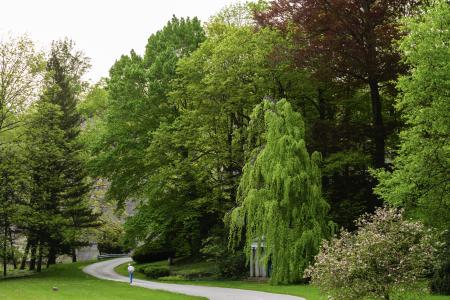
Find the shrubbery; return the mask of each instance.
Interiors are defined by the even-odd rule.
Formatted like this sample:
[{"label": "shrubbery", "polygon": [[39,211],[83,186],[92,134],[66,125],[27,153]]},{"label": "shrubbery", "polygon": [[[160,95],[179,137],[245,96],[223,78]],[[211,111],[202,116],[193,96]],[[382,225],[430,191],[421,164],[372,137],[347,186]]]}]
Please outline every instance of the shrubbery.
[{"label": "shrubbery", "polygon": [[170,272],[168,268],[166,267],[157,267],[147,266],[149,267],[145,267],[138,270],[148,277],[152,279],[156,279],[161,277],[165,277],[170,275]]},{"label": "shrubbery", "polygon": [[221,278],[225,278],[234,279],[240,278],[246,275],[249,269],[246,266],[246,260],[245,255],[241,252],[236,253],[229,253],[220,260],[217,261],[218,265],[218,274]]},{"label": "shrubbery", "polygon": [[439,259],[439,263],[435,271],[431,280],[431,290],[436,293],[450,295],[450,233],[448,230],[445,234],[445,246],[441,254]]},{"label": "shrubbery", "polygon": [[216,264],[218,268],[217,273],[218,277],[226,279],[235,279],[243,277],[247,274],[248,270],[246,266],[246,259],[244,253],[241,251],[232,252],[228,250],[228,246],[226,242],[219,236],[213,236],[208,238],[203,241],[203,247],[201,250],[202,254],[210,261],[212,261]]},{"label": "shrubbery", "polygon": [[132,255],[132,259],[139,264],[153,262],[167,259],[175,255],[175,251],[158,245],[154,245],[150,244],[151,245],[144,245],[137,248]]},{"label": "shrubbery", "polygon": [[344,299],[362,299],[366,297],[373,299],[392,299],[392,295],[400,289],[413,290],[420,289],[420,280],[430,273],[430,268],[434,265],[438,244],[430,231],[423,224],[403,219],[402,211],[391,208],[379,208],[373,216],[365,215],[357,222],[358,230],[353,234],[343,231],[340,236],[324,242],[319,253],[316,257],[314,265],[306,270],[305,276],[311,277],[312,283],[318,286],[335,300]]}]

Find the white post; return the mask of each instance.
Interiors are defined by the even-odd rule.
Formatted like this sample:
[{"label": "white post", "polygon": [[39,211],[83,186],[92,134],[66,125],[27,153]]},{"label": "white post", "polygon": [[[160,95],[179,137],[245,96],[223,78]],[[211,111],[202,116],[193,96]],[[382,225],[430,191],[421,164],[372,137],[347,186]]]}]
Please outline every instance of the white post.
[{"label": "white post", "polygon": [[256,250],[255,253],[256,253],[255,256],[255,277],[259,277],[260,275],[260,268],[259,253],[258,248],[254,249]]},{"label": "white post", "polygon": [[254,277],[254,258],[255,252],[253,247],[251,247],[250,264],[250,277]]}]

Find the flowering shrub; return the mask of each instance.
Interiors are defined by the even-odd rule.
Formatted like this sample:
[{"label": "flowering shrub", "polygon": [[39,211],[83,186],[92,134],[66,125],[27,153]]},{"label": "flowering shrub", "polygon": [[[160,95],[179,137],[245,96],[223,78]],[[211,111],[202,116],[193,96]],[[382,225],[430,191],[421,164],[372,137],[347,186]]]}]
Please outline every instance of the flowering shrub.
[{"label": "flowering shrub", "polygon": [[325,241],[315,259],[315,263],[305,271],[305,277],[311,278],[312,283],[318,286],[335,300],[344,299],[362,299],[366,297],[373,299],[393,299],[393,295],[400,289],[414,290],[419,288],[421,279],[430,272],[434,262],[438,245],[432,233],[422,223],[405,220],[402,211],[391,208],[380,208],[372,215],[366,215],[357,221],[358,230],[353,234],[343,230],[339,237],[335,237],[330,241]]}]

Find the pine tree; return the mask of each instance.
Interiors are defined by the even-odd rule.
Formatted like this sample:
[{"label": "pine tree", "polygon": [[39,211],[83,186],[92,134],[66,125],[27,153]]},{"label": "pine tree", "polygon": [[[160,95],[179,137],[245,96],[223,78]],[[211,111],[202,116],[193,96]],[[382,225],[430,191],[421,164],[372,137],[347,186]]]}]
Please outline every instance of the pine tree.
[{"label": "pine tree", "polygon": [[249,126],[249,144],[252,148],[244,168],[238,191],[238,200],[239,206],[231,212],[231,221],[230,242],[235,245],[245,231],[245,252],[250,256],[251,244],[256,242],[264,246],[263,262],[267,265],[271,262],[273,266],[272,283],[285,283],[299,281],[303,276],[303,272],[317,253],[322,240],[330,235],[331,229],[327,216],[329,207],[321,193],[321,175],[318,165],[320,158],[320,153],[308,154],[304,140],[304,124],[301,115],[293,111],[291,105],[285,100],[273,103],[266,100],[254,109]]},{"label": "pine tree", "polygon": [[47,248],[51,248],[62,235],[63,229],[67,226],[67,222],[61,213],[62,194],[64,189],[64,182],[61,170],[61,166],[64,159],[64,150],[65,146],[64,131],[59,127],[61,122],[62,114],[58,106],[40,99],[32,108],[27,118],[27,123],[25,131],[27,163],[31,179],[31,195],[29,201],[23,205],[21,227],[26,231],[31,255],[30,269],[36,268],[40,271],[42,259],[47,253]]},{"label": "pine tree", "polygon": [[47,65],[47,74],[46,88],[43,98],[47,102],[58,106],[61,112],[59,127],[64,133],[64,158],[59,167],[59,171],[63,179],[62,186],[60,209],[63,217],[69,222],[64,230],[54,234],[49,242],[48,264],[55,263],[57,252],[70,253],[76,262],[75,248],[88,243],[81,229],[97,226],[97,215],[93,213],[87,201],[86,196],[89,190],[84,162],[81,157],[82,146],[78,140],[81,122],[81,117],[77,110],[77,105],[85,84],[81,78],[89,66],[87,58],[80,52],[75,50],[73,41],[65,40],[53,42]]}]

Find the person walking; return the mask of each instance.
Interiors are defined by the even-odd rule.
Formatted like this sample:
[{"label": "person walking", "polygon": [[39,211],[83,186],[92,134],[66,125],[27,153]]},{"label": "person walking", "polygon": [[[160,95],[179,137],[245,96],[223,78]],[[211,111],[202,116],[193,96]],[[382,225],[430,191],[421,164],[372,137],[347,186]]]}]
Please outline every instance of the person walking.
[{"label": "person walking", "polygon": [[135,268],[129,263],[128,266],[127,270],[128,270],[130,282],[130,286],[132,284],[133,280],[133,276]]}]

